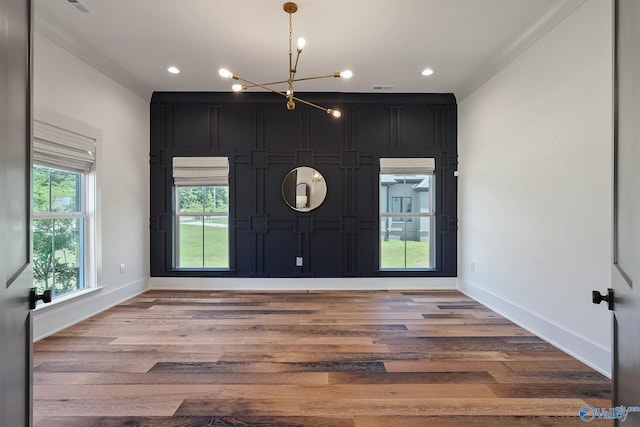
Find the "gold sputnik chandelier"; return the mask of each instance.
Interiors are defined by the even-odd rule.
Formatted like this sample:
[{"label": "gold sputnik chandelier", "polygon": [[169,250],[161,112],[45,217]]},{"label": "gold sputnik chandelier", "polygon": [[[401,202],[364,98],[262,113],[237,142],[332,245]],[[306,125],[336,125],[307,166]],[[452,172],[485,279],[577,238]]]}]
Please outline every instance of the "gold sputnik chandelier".
[{"label": "gold sputnik chandelier", "polygon": [[[305,39],[301,37],[297,42],[297,50],[294,62],[292,46],[292,16],[297,10],[297,4],[292,2],[288,2],[283,5],[283,9],[289,16],[289,74],[287,80],[265,83],[256,83],[248,80],[222,67],[219,71],[219,75],[224,78],[231,78],[242,82],[245,84],[234,84],[231,89],[236,92],[240,92],[251,88],[258,87],[272,92],[282,96],[287,99],[286,107],[290,110],[295,109],[296,101],[321,110],[337,118],[341,117],[341,112],[335,109],[326,108],[295,96],[293,85],[294,82],[327,78],[343,78],[348,79],[352,77],[353,73],[349,70],[334,73],[327,75],[300,78],[296,78],[297,68],[300,56],[305,45]],[[286,92],[272,88],[273,85],[287,84],[287,88]]]}]

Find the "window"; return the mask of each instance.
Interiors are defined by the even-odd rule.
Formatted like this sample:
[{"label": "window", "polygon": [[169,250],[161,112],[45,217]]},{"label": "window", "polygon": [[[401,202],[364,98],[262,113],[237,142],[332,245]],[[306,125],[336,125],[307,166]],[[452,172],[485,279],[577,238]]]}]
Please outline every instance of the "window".
[{"label": "window", "polygon": [[35,120],[34,125],[32,201],[33,205],[32,242],[32,262],[34,274],[34,285],[40,293],[50,288],[53,298],[85,288],[88,282],[95,283],[91,280],[93,264],[90,260],[90,237],[93,233],[93,217],[87,213],[95,208],[88,209],[88,201],[94,198],[89,196],[89,191],[93,188],[96,144],[96,140]]},{"label": "window", "polygon": [[[391,197],[391,212],[396,213],[411,212],[411,205],[412,197],[397,197],[393,196],[395,197]],[[393,217],[393,221],[405,221],[409,219],[406,217]]]},{"label": "window", "polygon": [[381,158],[379,187],[380,203],[380,270],[408,270],[433,269],[435,264],[435,251],[434,238],[435,222],[434,218],[435,196],[434,176],[435,158]]},{"label": "window", "polygon": [[85,187],[83,174],[46,167],[36,166],[33,169],[33,202],[34,206],[33,223],[33,265],[35,285],[40,293],[47,289],[51,289],[54,296],[84,288],[84,233],[86,218],[82,195]]},{"label": "window", "polygon": [[227,157],[174,157],[173,162],[173,173],[175,188],[175,268],[225,269],[229,269],[229,207],[228,162]]}]

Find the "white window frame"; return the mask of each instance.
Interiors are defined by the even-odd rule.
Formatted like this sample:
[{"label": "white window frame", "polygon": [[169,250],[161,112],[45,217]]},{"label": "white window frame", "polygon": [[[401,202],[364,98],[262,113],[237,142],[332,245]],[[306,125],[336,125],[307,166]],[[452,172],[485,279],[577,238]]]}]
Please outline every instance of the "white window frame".
[{"label": "white window frame", "polygon": [[87,186],[87,174],[81,172],[47,166],[34,163],[33,167],[41,167],[49,169],[78,174],[80,178],[79,181],[80,206],[78,211],[70,212],[33,212],[33,220],[43,220],[82,219],[83,230],[82,231],[82,241],[80,242],[81,258],[81,287],[74,291],[57,294],[55,290],[55,280],[52,284],[51,290],[53,298],[61,297],[86,288],[87,284],[87,251],[86,247],[87,241],[87,236],[90,231],[90,221],[86,212]]},{"label": "white window frame", "polygon": [[230,269],[231,258],[230,249],[230,227],[227,228],[228,236],[228,261],[227,266],[204,266],[204,258],[202,267],[183,267],[179,265],[180,255],[180,218],[185,217],[202,217],[204,222],[204,217],[226,217],[229,225],[229,209],[225,212],[202,211],[194,212],[180,212],[180,197],[179,192],[180,188],[226,187],[230,198],[228,178],[229,172],[228,157],[174,157],[172,161],[174,188],[174,234],[173,243],[174,251],[173,262],[174,268],[184,270],[184,269],[217,270],[225,271]]},{"label": "white window frame", "polygon": [[[32,167],[36,165],[74,172],[82,172],[82,197],[81,208],[84,219],[83,265],[84,279],[84,288],[76,291],[58,295],[61,301],[81,295],[86,291],[98,288],[102,278],[102,267],[101,246],[102,238],[101,215],[100,160],[102,140],[102,131],[92,126],[77,120],[47,110],[36,108],[34,112],[33,129],[33,156]],[[64,155],[57,159],[55,155],[46,158],[46,151],[38,148],[44,143],[49,142],[51,147],[63,146],[84,147],[91,153],[87,155],[72,156],[72,163],[64,163]],[[48,213],[44,215],[33,213],[33,217],[39,219],[64,217],[57,213]],[[90,169],[83,171],[79,170],[87,162],[91,163]]]},{"label": "white window frame", "polygon": [[[436,213],[435,158],[381,158],[380,163],[379,180],[378,184],[379,198],[378,202],[379,210],[379,222],[378,239],[379,243],[378,258],[378,268],[382,271],[429,271],[436,268],[435,211]],[[429,218],[429,267],[424,268],[406,267],[406,250],[405,253],[405,267],[382,267],[382,248],[381,237],[383,229],[383,222],[386,220],[393,221],[393,218],[403,217],[403,220],[398,222],[404,222],[404,218]],[[381,189],[382,185],[382,175],[402,175],[406,177],[421,175],[430,175],[429,190],[429,208],[427,211],[415,212],[383,212],[382,207],[382,193]]]},{"label": "white window frame", "polygon": [[[182,217],[201,217],[204,222],[204,217],[214,217],[227,218],[227,225],[229,222],[229,211],[223,212],[206,211],[190,212],[180,212],[179,188],[192,188],[223,187],[229,188],[226,186],[218,185],[216,186],[175,186],[175,190],[175,259],[174,264],[177,269],[193,269],[216,270],[228,270],[230,267],[229,263],[230,261],[229,257],[227,266],[207,266],[203,265],[202,267],[183,267],[179,265],[180,255],[180,225]],[[227,245],[228,257],[230,256],[230,249]],[[230,231],[227,227],[228,239],[230,236]],[[203,242],[203,251],[204,249],[204,240]]]}]

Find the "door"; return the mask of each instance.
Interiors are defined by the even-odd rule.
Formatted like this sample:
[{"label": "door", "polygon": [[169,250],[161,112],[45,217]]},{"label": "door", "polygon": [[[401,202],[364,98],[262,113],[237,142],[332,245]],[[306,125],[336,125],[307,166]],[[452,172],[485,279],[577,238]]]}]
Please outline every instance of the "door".
[{"label": "door", "polygon": [[31,0],[0,0],[0,252],[0,427],[26,426],[31,424],[31,321],[28,298],[32,284],[32,274],[30,264],[30,186],[31,161],[30,157],[31,119]]},{"label": "door", "polygon": [[[614,406],[640,407],[640,224],[638,220],[640,213],[640,12],[640,0],[616,0],[616,51],[616,69],[614,148],[614,248],[612,280],[615,295],[614,316]],[[624,425],[640,426],[640,412],[630,412]]]}]

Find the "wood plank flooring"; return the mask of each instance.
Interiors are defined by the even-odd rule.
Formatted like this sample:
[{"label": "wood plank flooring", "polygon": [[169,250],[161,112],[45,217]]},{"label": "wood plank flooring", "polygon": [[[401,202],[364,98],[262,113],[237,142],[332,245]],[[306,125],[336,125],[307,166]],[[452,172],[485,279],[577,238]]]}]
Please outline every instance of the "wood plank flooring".
[{"label": "wood plank flooring", "polygon": [[[150,291],[34,344],[34,419],[36,427],[117,426],[315,426],[319,427],[442,426],[583,426],[577,412],[583,404],[610,408],[611,384],[610,380],[457,291],[319,292],[202,292]],[[594,425],[612,425],[603,421],[593,421]]]}]

